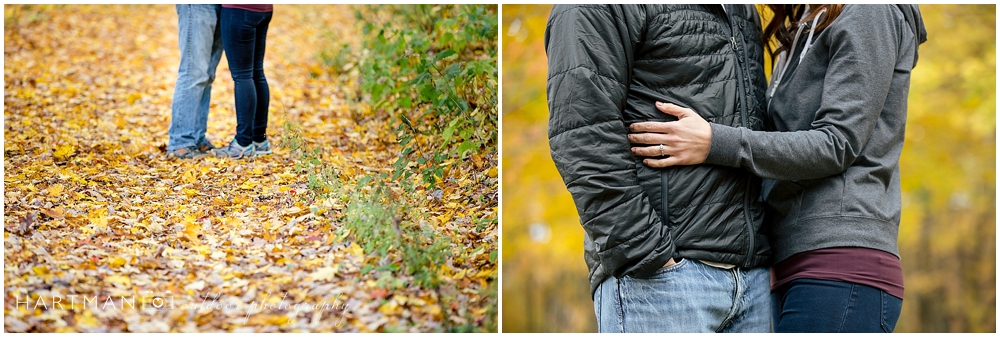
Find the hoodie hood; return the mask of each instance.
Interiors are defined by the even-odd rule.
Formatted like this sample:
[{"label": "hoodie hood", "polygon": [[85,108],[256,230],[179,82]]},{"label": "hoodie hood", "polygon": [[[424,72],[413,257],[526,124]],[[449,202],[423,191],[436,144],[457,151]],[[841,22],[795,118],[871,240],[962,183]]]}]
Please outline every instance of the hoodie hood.
[{"label": "hoodie hood", "polygon": [[[927,34],[918,5],[914,4],[896,4],[904,16],[905,20],[913,32],[917,42],[917,47],[921,44],[927,41]],[[915,48],[914,61],[913,67],[915,67],[918,57],[918,48]]]}]

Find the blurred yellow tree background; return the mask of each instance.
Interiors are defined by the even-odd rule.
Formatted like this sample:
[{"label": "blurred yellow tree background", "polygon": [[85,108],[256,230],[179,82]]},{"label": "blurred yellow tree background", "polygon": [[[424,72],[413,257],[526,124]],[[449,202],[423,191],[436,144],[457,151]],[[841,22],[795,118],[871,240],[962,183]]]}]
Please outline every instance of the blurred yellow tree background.
[{"label": "blurred yellow tree background", "polygon": [[[912,75],[905,145],[901,160],[903,213],[899,241],[905,277],[905,297],[896,332],[996,332],[996,195],[995,168],[996,158],[995,5],[920,5],[930,40],[919,47],[919,62]],[[550,9],[549,5],[504,5],[502,10],[503,76],[502,146],[503,232],[503,332],[596,332],[582,245],[584,235],[572,200],[550,158],[547,136],[548,114],[545,91],[547,64],[543,43],[545,26]]]}]

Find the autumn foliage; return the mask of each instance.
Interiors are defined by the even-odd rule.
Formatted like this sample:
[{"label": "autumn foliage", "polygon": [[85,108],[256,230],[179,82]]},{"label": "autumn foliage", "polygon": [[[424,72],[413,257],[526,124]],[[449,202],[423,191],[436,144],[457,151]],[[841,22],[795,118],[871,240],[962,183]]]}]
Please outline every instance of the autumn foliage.
[{"label": "autumn foliage", "polygon": [[[173,87],[180,58],[177,46],[177,18],[173,5],[5,5],[4,79],[4,329],[13,332],[184,332],[241,331],[245,332],[492,331],[497,330],[497,173],[496,133],[481,135],[483,145],[438,161],[432,186],[419,173],[387,179],[402,152],[395,121],[363,98],[361,73],[349,67],[331,67],[324,57],[331,48],[365,49],[365,34],[352,6],[277,5],[269,30],[265,70],[272,90],[268,136],[275,148],[274,155],[249,159],[168,160],[165,156]],[[216,73],[207,137],[220,147],[232,139],[235,127],[232,81],[224,58]],[[414,136],[412,143],[437,150],[434,136]],[[168,308],[152,306],[167,299]]]}]

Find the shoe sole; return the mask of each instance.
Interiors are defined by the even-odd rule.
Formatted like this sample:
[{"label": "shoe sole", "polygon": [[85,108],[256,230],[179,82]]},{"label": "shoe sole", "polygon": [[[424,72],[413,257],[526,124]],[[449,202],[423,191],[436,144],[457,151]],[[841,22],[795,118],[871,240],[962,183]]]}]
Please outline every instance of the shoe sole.
[{"label": "shoe sole", "polygon": [[229,158],[234,159],[251,158],[256,156],[255,152],[254,152],[243,154],[239,156],[233,156],[220,149],[218,151],[208,155],[218,158]]},{"label": "shoe sole", "polygon": [[169,159],[198,159],[203,158],[210,155],[207,153],[203,153],[201,154],[189,156],[180,156],[172,154],[168,154],[167,157]]},{"label": "shoe sole", "polygon": [[223,154],[221,155],[213,155],[213,157],[220,158],[240,159],[245,158],[250,158],[256,156],[252,154],[248,154],[239,156],[232,156],[227,154]]}]

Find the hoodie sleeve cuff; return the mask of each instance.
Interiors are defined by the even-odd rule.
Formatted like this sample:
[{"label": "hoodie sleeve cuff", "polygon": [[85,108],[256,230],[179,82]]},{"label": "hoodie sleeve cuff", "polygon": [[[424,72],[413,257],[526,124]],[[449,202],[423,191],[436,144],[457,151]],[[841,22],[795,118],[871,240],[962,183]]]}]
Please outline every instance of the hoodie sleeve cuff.
[{"label": "hoodie sleeve cuff", "polygon": [[705,163],[733,167],[739,167],[739,153],[742,134],[741,130],[738,128],[711,123],[712,135],[710,147]]}]

